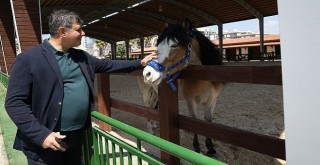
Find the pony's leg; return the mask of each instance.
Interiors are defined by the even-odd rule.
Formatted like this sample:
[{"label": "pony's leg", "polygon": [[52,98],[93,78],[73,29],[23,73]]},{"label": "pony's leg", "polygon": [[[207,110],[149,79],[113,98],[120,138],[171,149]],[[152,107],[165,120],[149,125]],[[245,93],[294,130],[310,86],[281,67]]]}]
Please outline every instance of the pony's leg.
[{"label": "pony's leg", "polygon": [[[150,119],[148,119],[148,121],[147,125],[148,129],[152,129],[150,131],[150,133],[154,134],[153,128],[154,129],[158,128],[158,122]],[[156,109],[158,109],[158,101],[154,101],[153,103],[155,103],[151,105],[151,108]]]},{"label": "pony's leg", "polygon": [[200,148],[200,144],[198,139],[198,135],[196,134],[194,134],[193,141],[193,145],[195,152],[200,153],[202,153]]},{"label": "pony's leg", "polygon": [[[204,117],[205,121],[210,122],[212,121],[212,113],[216,104],[217,97],[213,97],[215,98],[210,101],[212,102],[208,104],[210,105],[204,105]],[[212,139],[208,137],[206,137],[206,139],[205,143],[208,150],[207,152],[207,156],[213,157],[216,153],[216,149],[215,151],[214,146],[212,142]]]},{"label": "pony's leg", "polygon": [[[144,99],[145,101],[145,105],[148,107],[156,109],[158,108],[158,94],[151,88],[148,95],[145,96],[148,98]],[[157,122],[150,119],[148,119],[147,125],[147,129],[150,134],[155,134],[154,129],[156,129],[158,126]]]},{"label": "pony's leg", "polygon": [[[153,108],[157,108],[158,102],[158,95],[157,93],[152,86],[145,83],[144,84],[143,77],[139,76],[137,78],[138,82],[143,98],[144,104],[146,107]],[[149,119],[148,118],[147,127],[147,131],[151,134],[155,134],[154,129],[157,128],[157,124],[156,122]]]},{"label": "pony's leg", "polygon": [[[196,118],[195,109],[196,111],[196,106],[197,106],[194,99],[190,98],[191,99],[186,99],[186,101],[188,112],[190,116],[190,117],[195,118]],[[193,145],[195,152],[201,153],[200,145],[197,134],[194,134],[193,143]]]},{"label": "pony's leg", "polygon": [[[158,110],[158,86],[152,86],[150,90],[151,91],[150,94],[150,107],[154,109]],[[159,127],[157,126],[159,125],[157,121],[152,120],[148,119],[148,125],[149,123],[151,130],[152,128],[152,134],[154,134],[154,131],[153,130]]]}]

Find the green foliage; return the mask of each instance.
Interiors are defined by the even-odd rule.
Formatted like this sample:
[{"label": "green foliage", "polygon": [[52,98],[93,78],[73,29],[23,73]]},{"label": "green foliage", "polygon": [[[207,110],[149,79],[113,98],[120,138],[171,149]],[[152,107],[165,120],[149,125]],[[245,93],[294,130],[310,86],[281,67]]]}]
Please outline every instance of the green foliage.
[{"label": "green foliage", "polygon": [[154,36],[147,36],[145,37],[144,38],[144,45],[145,43],[144,47],[148,47],[151,46],[151,41]]},{"label": "green foliage", "polygon": [[96,40],[95,42],[97,46],[99,49],[99,55],[100,57],[104,57],[104,55],[103,51],[106,47],[107,46],[107,42],[102,41],[100,40]]},{"label": "green foliage", "polygon": [[139,39],[131,39],[130,41],[129,39],[129,44],[130,46],[137,45],[139,41]]},{"label": "green foliage", "polygon": [[125,45],[124,44],[121,44],[117,45],[117,48],[116,53],[117,57],[120,57],[121,59],[125,59],[125,51],[126,53]]},{"label": "green foliage", "polygon": [[2,132],[5,145],[7,154],[8,155],[9,163],[12,165],[23,165],[27,164],[27,162],[26,158],[22,152],[13,149],[13,144],[17,128],[10,118],[9,117],[4,107],[4,103],[6,92],[6,90],[2,84],[0,84],[0,104],[1,102],[0,111],[0,125]]}]

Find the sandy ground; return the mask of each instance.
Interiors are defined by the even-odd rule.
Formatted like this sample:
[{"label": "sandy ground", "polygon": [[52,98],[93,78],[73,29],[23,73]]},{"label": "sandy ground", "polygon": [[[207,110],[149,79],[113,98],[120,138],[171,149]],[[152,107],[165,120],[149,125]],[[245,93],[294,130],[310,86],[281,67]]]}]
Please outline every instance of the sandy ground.
[{"label": "sandy ground", "polygon": [[[284,129],[283,107],[282,86],[272,85],[240,84],[242,83],[228,83],[224,88],[221,94],[218,98],[217,105],[212,115],[214,122],[262,134],[280,137],[280,136]],[[229,164],[240,165],[271,165],[286,164],[284,162],[268,156],[231,145],[218,141],[214,141],[215,146],[218,153],[216,157],[219,160]],[[111,77],[111,97],[137,104],[143,105],[142,95],[139,89],[136,77],[131,76],[113,75]],[[146,127],[147,119],[121,111],[114,109],[112,111],[112,117],[126,123],[143,130],[146,131]],[[192,140],[193,134],[182,130],[180,133],[181,137],[180,139],[181,145],[192,150]],[[160,151],[146,144],[144,147],[151,155],[159,156]],[[187,112],[184,101],[179,101],[179,108],[180,114],[187,115]],[[117,133],[125,138],[134,140],[135,139],[115,130],[116,134]],[[202,150],[206,151],[204,144],[204,137],[200,137],[200,142],[202,146]],[[203,120],[203,110],[198,110],[198,117]]]}]

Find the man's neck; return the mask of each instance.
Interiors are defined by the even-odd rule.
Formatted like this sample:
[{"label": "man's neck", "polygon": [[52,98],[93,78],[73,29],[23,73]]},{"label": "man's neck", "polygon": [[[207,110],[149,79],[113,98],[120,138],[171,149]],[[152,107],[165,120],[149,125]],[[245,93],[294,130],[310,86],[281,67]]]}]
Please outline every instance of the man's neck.
[{"label": "man's neck", "polygon": [[63,47],[63,46],[60,39],[56,38],[51,36],[49,40],[50,44],[57,50],[62,52],[65,53],[69,51],[69,48],[67,48]]}]

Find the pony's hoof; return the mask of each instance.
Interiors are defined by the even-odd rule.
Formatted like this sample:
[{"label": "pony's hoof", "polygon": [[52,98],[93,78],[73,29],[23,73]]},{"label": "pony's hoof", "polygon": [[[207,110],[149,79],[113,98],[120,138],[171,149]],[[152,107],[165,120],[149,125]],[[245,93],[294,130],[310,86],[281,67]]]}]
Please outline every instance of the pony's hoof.
[{"label": "pony's hoof", "polygon": [[215,157],[216,153],[216,150],[215,149],[211,149],[213,150],[209,150],[207,153],[207,156],[210,157]]},{"label": "pony's hoof", "polygon": [[204,155],[202,151],[199,149],[195,149],[194,151],[200,154]]}]

